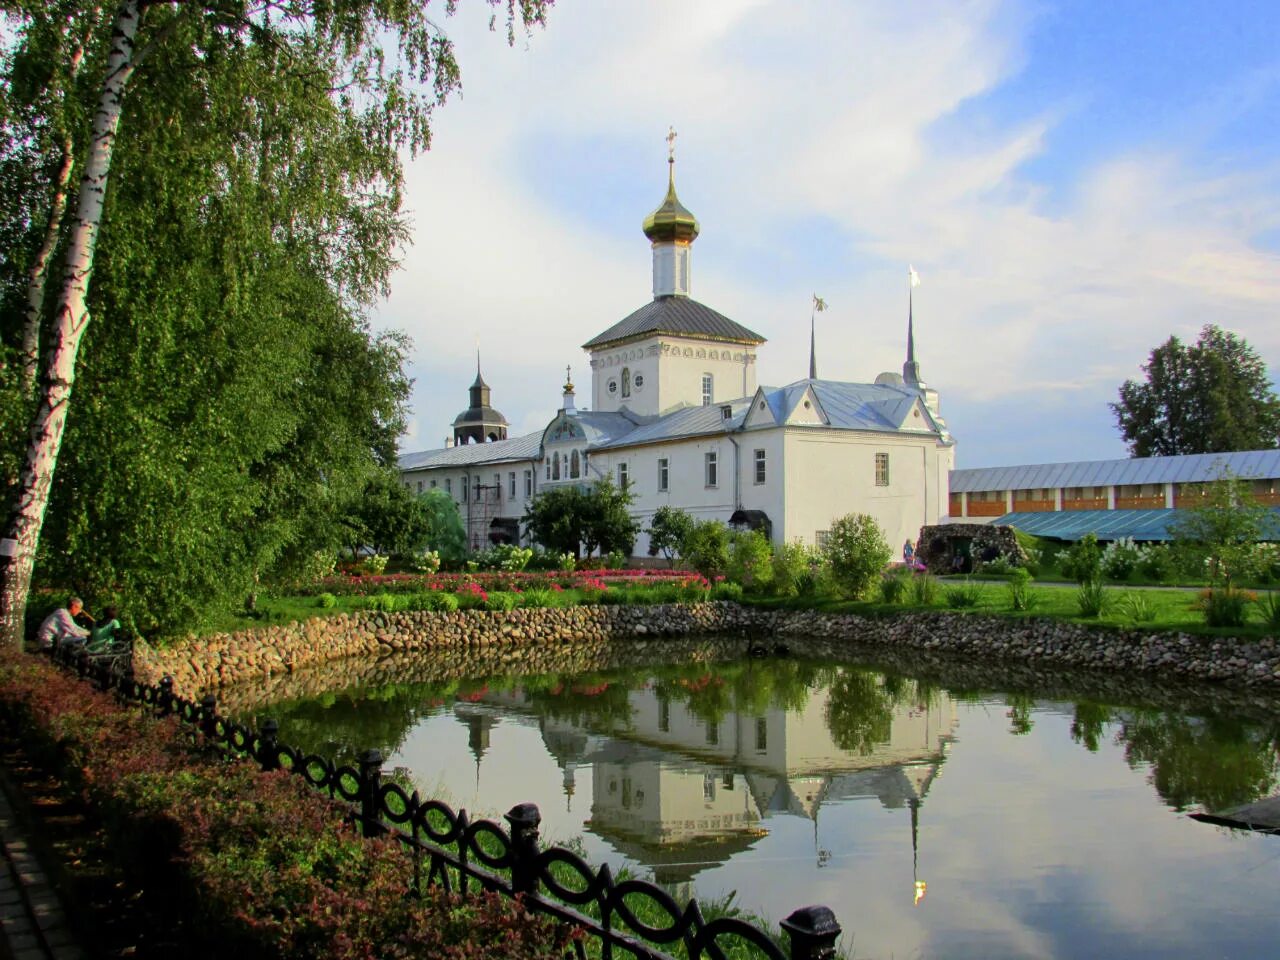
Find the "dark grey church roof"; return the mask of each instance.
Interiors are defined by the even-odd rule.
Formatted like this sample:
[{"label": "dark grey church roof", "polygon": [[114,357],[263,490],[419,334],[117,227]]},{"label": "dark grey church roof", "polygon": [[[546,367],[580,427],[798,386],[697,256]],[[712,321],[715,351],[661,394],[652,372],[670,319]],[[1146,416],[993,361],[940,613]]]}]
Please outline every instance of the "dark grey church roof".
[{"label": "dark grey church roof", "polygon": [[757,344],[765,342],[765,338],[701,303],[684,296],[663,296],[655,299],[583,345],[584,349],[656,333]]}]

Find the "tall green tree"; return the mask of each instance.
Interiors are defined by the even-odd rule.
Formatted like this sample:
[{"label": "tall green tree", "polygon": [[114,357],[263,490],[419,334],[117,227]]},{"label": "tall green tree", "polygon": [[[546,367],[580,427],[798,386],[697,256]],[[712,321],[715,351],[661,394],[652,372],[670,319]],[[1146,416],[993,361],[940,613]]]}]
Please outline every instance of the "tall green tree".
[{"label": "tall green tree", "polygon": [[1109,404],[1131,456],[1140,457],[1211,453],[1276,448],[1280,440],[1280,403],[1267,376],[1265,363],[1245,339],[1211,324],[1204,326],[1196,343],[1186,346],[1175,336],[1153,350],[1147,363],[1142,366],[1145,382],[1127,381],[1119,388],[1119,402]]},{"label": "tall green tree", "polygon": [[1178,510],[1170,529],[1175,545],[1196,550],[1207,560],[1211,585],[1231,590],[1232,583],[1253,573],[1257,564],[1259,540],[1280,538],[1280,525],[1273,509],[1258,502],[1252,493],[1249,481],[1241,479],[1224,470],[1220,476],[1209,484],[1203,497]]},{"label": "tall green tree", "polygon": [[542,492],[531,501],[522,520],[532,538],[545,548],[560,553],[571,553],[577,558],[582,551],[588,557],[598,549],[603,553],[617,550],[630,555],[640,526],[631,517],[628,509],[634,498],[630,491],[619,489],[608,476],[595,481],[589,488],[579,485],[557,487]]},{"label": "tall green tree", "polygon": [[[152,571],[178,562],[177,597],[152,596],[147,605],[165,615],[253,579],[329,531],[379,460],[386,460],[406,386],[394,359],[403,347],[370,336],[360,311],[385,290],[404,230],[400,216],[401,152],[426,148],[431,114],[460,81],[452,48],[435,10],[454,13],[455,3],[389,3],[378,0],[180,3],[122,0],[100,13],[93,3],[0,0],[0,8],[13,17],[10,82],[18,64],[54,60],[82,37],[83,63],[75,81],[65,78],[65,112],[83,174],[60,228],[62,266],[45,299],[41,341],[46,345],[20,474],[9,505],[0,629],[10,644],[20,640],[24,608],[51,496],[55,503],[95,505],[56,516],[64,545],[75,547],[80,567],[127,590],[133,569],[124,564],[149,555]],[[518,27],[542,22],[550,0],[487,0],[505,14],[509,42]],[[351,383],[359,372],[396,367],[389,383],[376,374],[349,415],[327,420],[343,400],[334,384]],[[65,435],[78,430],[82,467],[73,478],[56,469]],[[80,401],[69,421],[75,378],[92,379],[96,397]],[[0,85],[6,119],[22,85]],[[14,342],[17,325],[7,303],[4,323],[6,345]],[[132,135],[117,149],[117,132],[123,122]],[[18,191],[5,190],[4,204],[19,203]],[[80,422],[79,403],[98,406]],[[40,239],[37,215],[25,236]],[[33,164],[53,184],[49,163]],[[102,531],[125,528],[104,542]]]}]

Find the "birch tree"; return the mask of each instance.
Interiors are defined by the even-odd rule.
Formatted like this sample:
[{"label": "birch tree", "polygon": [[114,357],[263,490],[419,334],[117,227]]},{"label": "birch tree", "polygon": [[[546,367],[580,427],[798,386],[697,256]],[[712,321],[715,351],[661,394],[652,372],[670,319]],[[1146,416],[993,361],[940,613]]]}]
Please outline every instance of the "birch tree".
[{"label": "birch tree", "polygon": [[[2,546],[7,559],[0,588],[0,627],[6,644],[21,641],[26,603],[71,403],[81,345],[90,323],[89,308],[96,247],[119,185],[110,182],[117,137],[140,61],[173,44],[202,45],[191,59],[192,74],[148,77],[152,84],[200,84],[202,65],[248,45],[277,52],[287,72],[296,67],[360,133],[363,144],[388,156],[429,146],[431,113],[460,82],[451,42],[428,13],[438,9],[451,16],[458,5],[451,0],[432,8],[428,0],[279,0],[171,3],[154,0],[120,0],[103,23],[109,24],[96,38],[105,50],[72,213],[62,241],[63,258],[54,307],[47,319],[46,343],[27,449]],[[542,23],[551,0],[488,0],[491,27],[504,16],[508,43],[518,31]],[[371,287],[384,289],[394,259],[389,255],[363,275],[336,278],[343,295],[367,295]],[[252,96],[268,103],[273,79],[263,76],[256,90],[208,90],[211,107]],[[393,162],[384,189],[398,194],[400,170]],[[320,252],[331,238],[321,226],[308,240]]]}]

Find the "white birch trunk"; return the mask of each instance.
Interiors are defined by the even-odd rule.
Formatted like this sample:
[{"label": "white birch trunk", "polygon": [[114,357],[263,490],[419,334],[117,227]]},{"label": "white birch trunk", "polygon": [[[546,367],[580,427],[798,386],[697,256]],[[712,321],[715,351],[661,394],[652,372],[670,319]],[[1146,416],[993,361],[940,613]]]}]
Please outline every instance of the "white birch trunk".
[{"label": "white birch trunk", "polygon": [[94,254],[126,84],[133,70],[134,40],[140,15],[139,0],[122,0],[116,12],[112,30],[112,46],[94,119],[87,161],[79,188],[75,218],[69,234],[65,266],[37,408],[31,427],[28,451],[20,479],[15,512],[5,536],[8,559],[0,591],[0,643],[16,647],[22,641],[26,605],[39,538],[66,423],[79,345],[88,322],[87,295],[94,263]]},{"label": "white birch trunk", "polygon": [[63,141],[63,158],[54,189],[45,236],[29,270],[27,300],[21,360],[21,387],[24,396],[30,396],[35,388],[39,359],[39,340],[49,262],[55,250],[66,206],[74,158],[74,147],[70,136]]}]

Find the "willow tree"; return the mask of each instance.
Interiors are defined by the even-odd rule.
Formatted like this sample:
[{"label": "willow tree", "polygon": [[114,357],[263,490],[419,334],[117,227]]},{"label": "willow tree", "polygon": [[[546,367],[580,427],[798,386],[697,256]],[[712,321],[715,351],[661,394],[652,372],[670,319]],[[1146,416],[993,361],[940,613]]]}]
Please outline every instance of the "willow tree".
[{"label": "willow tree", "polygon": [[[417,0],[195,0],[183,3],[122,0],[97,23],[94,4],[69,2],[50,7],[20,1],[0,4],[16,21],[13,46],[19,55],[49,41],[49,16],[87,26],[81,75],[96,78],[75,164],[81,173],[71,212],[60,226],[61,269],[43,316],[45,344],[26,450],[5,536],[6,563],[0,600],[5,643],[21,641],[25,607],[68,418],[77,369],[91,369],[96,357],[80,357],[92,314],[112,311],[113,299],[93,300],[93,281],[100,235],[126,216],[130,184],[112,173],[120,124],[147,123],[134,136],[170,129],[197,131],[208,123],[222,134],[223,157],[213,159],[203,193],[180,183],[174,193],[195,206],[177,211],[187,226],[200,226],[194,214],[208,214],[202,293],[236,299],[268,290],[277,304],[301,295],[318,316],[359,306],[385,290],[403,226],[399,219],[400,153],[429,146],[431,113],[460,82],[451,42],[429,13],[453,14],[457,4]],[[491,20],[505,15],[507,38],[542,21],[551,0],[488,0]],[[287,424],[273,424],[280,432],[268,458],[245,456],[235,463],[246,472],[278,470],[289,481],[291,468],[323,469],[287,456],[293,434]],[[147,276],[146,259],[135,252],[131,265],[142,272],[138,285],[187,302],[186,316],[200,301],[176,283]],[[240,351],[256,349],[252,338],[224,345],[223,362],[233,367]],[[254,282],[244,289],[237,285],[236,266],[248,267]],[[334,190],[343,202],[338,210],[325,207],[325,190]],[[230,418],[226,410],[208,409],[207,416],[225,427]],[[316,342],[313,359],[338,346]],[[248,523],[258,503],[246,505],[240,521]],[[145,109],[160,103],[170,110],[148,116]],[[287,268],[279,279],[261,263]],[[166,253],[156,246],[153,259],[165,266]],[[119,289],[128,290],[128,274],[121,272]]]}]

